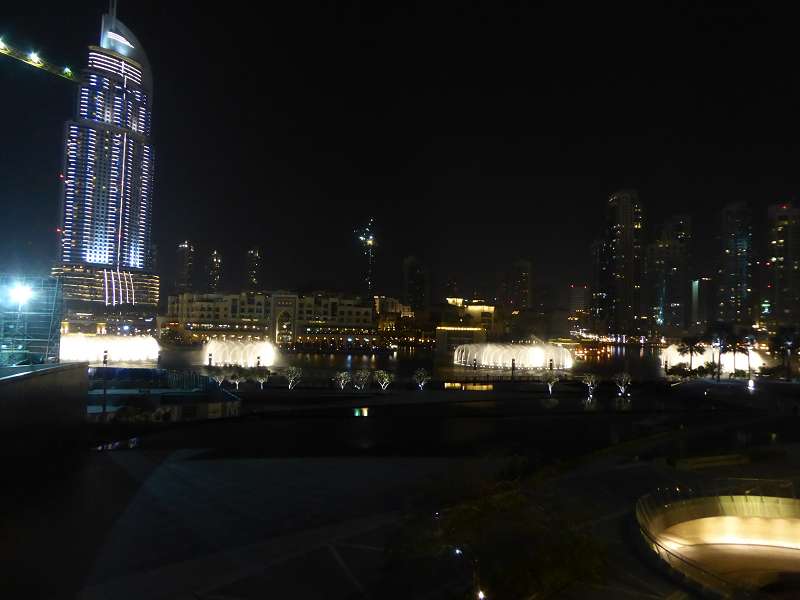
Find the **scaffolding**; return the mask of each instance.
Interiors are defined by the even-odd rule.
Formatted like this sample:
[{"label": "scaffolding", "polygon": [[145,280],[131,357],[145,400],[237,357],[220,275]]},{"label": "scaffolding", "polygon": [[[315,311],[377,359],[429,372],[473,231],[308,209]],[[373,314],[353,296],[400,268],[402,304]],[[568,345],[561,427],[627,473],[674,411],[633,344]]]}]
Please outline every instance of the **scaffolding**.
[{"label": "scaffolding", "polygon": [[0,274],[0,366],[30,365],[59,362],[60,331],[62,308],[62,293],[60,281],[51,277]]}]

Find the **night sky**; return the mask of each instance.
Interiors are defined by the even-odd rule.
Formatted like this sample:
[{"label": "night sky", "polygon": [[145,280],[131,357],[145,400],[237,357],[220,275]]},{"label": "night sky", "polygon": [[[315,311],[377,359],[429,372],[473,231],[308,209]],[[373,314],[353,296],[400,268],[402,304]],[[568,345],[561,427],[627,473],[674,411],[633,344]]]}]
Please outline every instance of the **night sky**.
[{"label": "night sky", "polygon": [[[118,14],[144,44],[154,71],[154,138],[157,166],[154,229],[162,274],[170,280],[175,245],[183,238],[194,239],[203,255],[212,247],[221,249],[227,270],[226,287],[235,288],[247,246],[258,243],[265,254],[265,287],[356,288],[360,263],[352,229],[375,216],[379,239],[377,288],[390,294],[400,293],[401,257],[414,252],[429,262],[439,283],[453,275],[465,290],[492,294],[498,264],[530,257],[536,283],[558,290],[590,278],[589,243],[599,235],[607,195],[621,186],[639,188],[650,233],[669,215],[686,211],[696,219],[696,268],[709,269],[717,210],[728,201],[746,200],[760,216],[770,203],[793,199],[800,188],[797,149],[800,96],[795,14],[768,12],[760,3],[685,7],[644,2],[639,9],[585,11],[581,3],[564,3],[558,12],[536,5],[466,2],[457,8],[432,8],[434,4],[302,2],[248,3],[219,3],[213,13],[194,3],[120,0]],[[46,269],[53,257],[64,122],[74,113],[73,85],[0,55],[0,81],[3,133],[0,147],[1,269]],[[46,60],[75,67],[85,66],[86,46],[97,41],[103,1],[59,2],[5,6],[0,35],[14,47],[37,49]]]}]

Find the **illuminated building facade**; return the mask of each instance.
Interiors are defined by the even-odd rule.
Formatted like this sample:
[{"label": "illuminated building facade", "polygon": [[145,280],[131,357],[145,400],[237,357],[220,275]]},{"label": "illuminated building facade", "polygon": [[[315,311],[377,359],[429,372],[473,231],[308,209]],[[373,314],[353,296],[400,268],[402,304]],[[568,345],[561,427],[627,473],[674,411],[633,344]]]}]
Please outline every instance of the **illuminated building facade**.
[{"label": "illuminated building facade", "polygon": [[604,330],[597,333],[610,333],[615,335],[638,334],[643,332],[647,326],[642,299],[643,239],[643,209],[636,190],[622,190],[611,195],[607,204],[604,237],[593,246],[596,284],[593,290],[595,321]]},{"label": "illuminated building facade", "polygon": [[768,240],[766,265],[768,282],[767,296],[770,306],[769,321],[777,326],[797,325],[800,321],[800,209],[787,203],[768,207]]},{"label": "illuminated building facade", "polygon": [[750,210],[743,201],[725,206],[721,213],[721,243],[717,282],[717,321],[748,326],[752,324],[752,227]]},{"label": "illuminated building facade", "polygon": [[645,296],[648,300],[649,315],[651,322],[657,329],[670,328],[685,328],[691,316],[691,285],[689,275],[690,246],[692,235],[691,217],[680,215],[670,219],[665,223],[657,240],[648,245],[645,263],[645,273],[644,280],[646,284]]},{"label": "illuminated building facade", "polygon": [[283,346],[331,338],[335,336],[375,335],[375,324],[372,306],[364,306],[359,298],[319,292],[303,295],[281,290],[269,292],[257,293],[248,291],[235,294],[219,294],[215,293],[199,294],[185,293],[169,297],[166,318],[162,319],[164,327],[178,327],[204,337],[209,337],[222,335],[236,337],[266,339]]},{"label": "illuminated building facade", "polygon": [[158,278],[153,272],[151,229],[154,174],[154,153],[151,141],[152,78],[147,56],[133,33],[112,12],[102,17],[100,46],[90,46],[87,67],[83,72],[78,90],[76,118],[66,123],[61,212],[59,227],[59,261],[52,273],[62,280],[65,301],[85,301],[105,306],[155,306],[159,300]]}]

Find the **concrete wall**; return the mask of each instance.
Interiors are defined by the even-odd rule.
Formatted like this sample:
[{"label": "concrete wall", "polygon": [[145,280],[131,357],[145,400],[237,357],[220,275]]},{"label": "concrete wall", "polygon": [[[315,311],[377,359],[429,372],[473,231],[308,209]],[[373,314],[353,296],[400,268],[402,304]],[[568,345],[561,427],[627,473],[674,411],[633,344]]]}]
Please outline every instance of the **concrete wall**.
[{"label": "concrete wall", "polygon": [[88,366],[85,362],[31,367],[11,367],[0,370],[0,454],[35,454],[47,448],[79,442],[84,431],[88,390]]}]

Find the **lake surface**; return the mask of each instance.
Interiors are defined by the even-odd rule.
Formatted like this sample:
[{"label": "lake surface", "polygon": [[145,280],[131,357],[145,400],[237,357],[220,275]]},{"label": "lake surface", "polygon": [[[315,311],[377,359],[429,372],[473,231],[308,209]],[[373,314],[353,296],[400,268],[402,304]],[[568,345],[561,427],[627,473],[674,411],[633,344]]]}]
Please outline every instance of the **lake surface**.
[{"label": "lake surface", "polygon": [[[395,373],[398,378],[409,378],[417,368],[424,368],[438,378],[459,380],[468,377],[510,377],[511,369],[477,369],[437,363],[432,352],[423,349],[401,348],[391,353],[367,354],[344,354],[303,352],[293,353],[278,351],[274,367],[278,369],[294,365],[313,372],[367,369],[372,370],[382,369]],[[629,372],[636,380],[654,379],[663,375],[659,355],[661,349],[638,346],[617,346],[609,345],[606,352],[597,357],[575,362],[573,373],[579,374],[589,371],[609,377],[621,371]],[[206,364],[207,358],[202,349],[164,349],[161,355],[163,368],[187,368]],[[526,373],[518,369],[517,376],[524,377]]]}]

